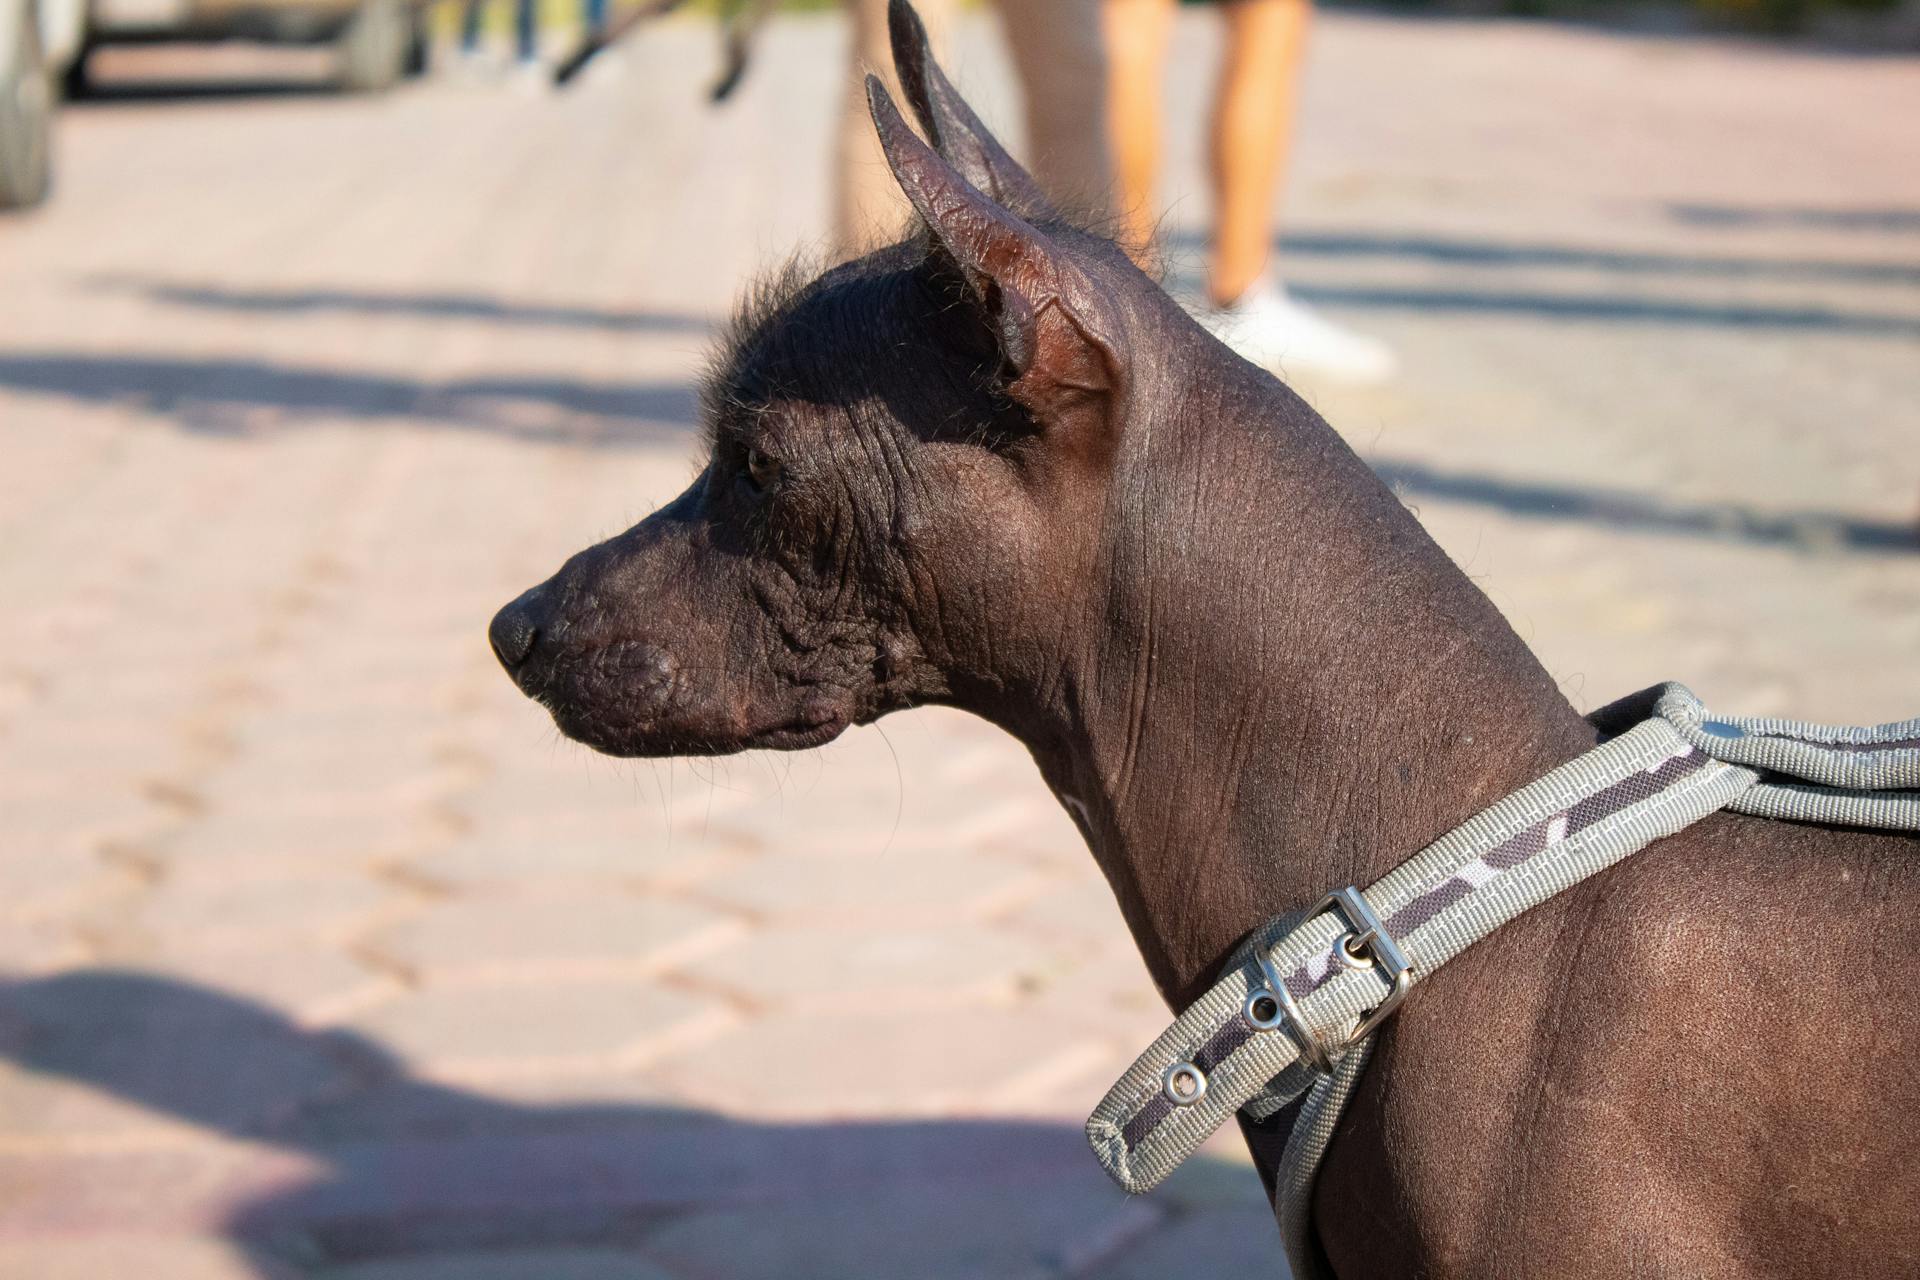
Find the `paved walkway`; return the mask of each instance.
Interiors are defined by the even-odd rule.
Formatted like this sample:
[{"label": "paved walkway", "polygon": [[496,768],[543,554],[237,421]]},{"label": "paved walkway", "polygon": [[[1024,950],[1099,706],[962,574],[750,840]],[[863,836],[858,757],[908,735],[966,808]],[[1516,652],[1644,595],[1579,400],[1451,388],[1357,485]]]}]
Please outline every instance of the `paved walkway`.
[{"label": "paved walkway", "polygon": [[[1081,1150],[1080,1118],[1161,1016],[1103,884],[1017,746],[957,714],[903,715],[813,755],[647,766],[604,761],[562,742],[495,670],[481,636],[489,611],[583,543],[627,525],[690,475],[692,380],[709,326],[748,273],[818,233],[836,27],[778,23],[738,103],[718,114],[697,105],[714,57],[705,27],[665,25],[632,50],[620,79],[556,101],[439,83],[373,103],[298,92],[181,96],[144,87],[68,113],[58,203],[0,231],[0,594],[8,604],[0,703],[0,1278],[397,1280],[1256,1276],[1279,1267],[1252,1175],[1229,1144],[1149,1200],[1121,1198]],[[1723,707],[1853,720],[1920,711],[1920,177],[1916,64],[1530,26],[1328,16],[1316,47],[1288,261],[1298,290],[1398,346],[1406,374],[1388,390],[1307,389],[1506,609],[1583,706],[1674,674]],[[1006,118],[1006,73],[983,30],[967,30],[958,77]],[[1205,14],[1187,14],[1173,104],[1193,120],[1212,36]],[[1190,250],[1199,202],[1192,129],[1180,128],[1171,229]],[[158,54],[121,56],[109,79],[182,65]]]}]

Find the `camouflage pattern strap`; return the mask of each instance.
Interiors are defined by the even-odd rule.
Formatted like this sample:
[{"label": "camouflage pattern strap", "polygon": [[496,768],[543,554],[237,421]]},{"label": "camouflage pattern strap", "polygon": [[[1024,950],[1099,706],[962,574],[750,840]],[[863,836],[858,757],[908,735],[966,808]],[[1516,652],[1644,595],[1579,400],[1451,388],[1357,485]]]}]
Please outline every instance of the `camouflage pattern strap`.
[{"label": "camouflage pattern strap", "polygon": [[[1773,719],[1714,718],[1684,686],[1669,683],[1657,690],[1651,713],[1669,723],[1693,746],[1722,760],[1770,771],[1728,802],[1731,809],[1762,816],[1919,831],[1920,827],[1920,719],[1868,728],[1837,727]],[[1327,1075],[1275,1080],[1244,1109],[1266,1119],[1304,1091],[1306,1096],[1286,1142],[1276,1174],[1273,1206],[1294,1280],[1331,1280],[1312,1227],[1312,1200],[1320,1164],[1374,1043],[1370,1036],[1352,1046]],[[1778,781],[1779,775],[1794,775],[1814,782]]]},{"label": "camouflage pattern strap", "polygon": [[1920,729],[1920,718],[1872,727],[1831,726],[1774,718],[1713,716],[1687,688],[1671,682],[1660,689],[1653,713],[1671,723],[1688,742],[1714,758],[1762,771],[1760,782],[1730,803],[1729,808],[1759,816],[1906,831],[1920,830]]},{"label": "camouflage pattern strap", "polygon": [[1781,818],[1920,831],[1920,719],[1862,730],[1775,719],[1713,717],[1685,687],[1670,683],[1657,691],[1651,718],[1496,804],[1412,857],[1366,892],[1341,891],[1312,911],[1278,918],[1253,933],[1221,978],[1125,1074],[1087,1121],[1088,1138],[1110,1177],[1132,1193],[1155,1187],[1237,1109],[1263,1120],[1306,1093],[1278,1170],[1274,1211],[1299,1280],[1325,1273],[1311,1233],[1310,1208],[1316,1170],[1372,1045],[1365,1029],[1431,970],[1531,906],[1721,807]]},{"label": "camouflage pattern strap", "polygon": [[[1411,858],[1366,891],[1364,901],[1411,962],[1414,985],[1451,957],[1530,907],[1725,804],[1756,781],[1754,771],[1708,759],[1665,720],[1650,720],[1543,777],[1484,811]],[[1355,931],[1347,913],[1327,909],[1298,924],[1282,919],[1257,930],[1248,959],[1233,967],[1168,1029],[1107,1094],[1086,1124],[1089,1140],[1108,1175],[1131,1193],[1157,1185],[1227,1119],[1275,1082],[1275,1095],[1304,1088],[1314,1078],[1301,1060],[1343,1054],[1358,1023],[1395,993],[1384,967],[1339,946]],[[1270,969],[1283,989],[1271,992],[1265,973]]]}]

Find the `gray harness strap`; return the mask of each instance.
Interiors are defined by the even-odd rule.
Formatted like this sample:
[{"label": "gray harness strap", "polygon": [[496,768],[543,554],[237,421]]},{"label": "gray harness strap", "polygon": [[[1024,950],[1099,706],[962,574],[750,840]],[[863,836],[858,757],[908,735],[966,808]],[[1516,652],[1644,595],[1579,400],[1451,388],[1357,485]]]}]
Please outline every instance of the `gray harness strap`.
[{"label": "gray harness strap", "polygon": [[1453,956],[1534,905],[1724,806],[1761,816],[1920,831],[1920,719],[1869,729],[1711,716],[1686,688],[1671,683],[1659,690],[1652,717],[1491,806],[1416,854],[1363,893],[1351,887],[1330,895],[1311,911],[1278,918],[1253,932],[1216,984],[1174,1022],[1107,1093],[1086,1124],[1089,1141],[1109,1176],[1131,1193],[1154,1188],[1237,1110],[1263,1122],[1306,1094],[1284,1150],[1274,1190],[1276,1218],[1297,1280],[1323,1275],[1309,1210],[1318,1166],[1370,1052],[1372,1033],[1412,987]]}]

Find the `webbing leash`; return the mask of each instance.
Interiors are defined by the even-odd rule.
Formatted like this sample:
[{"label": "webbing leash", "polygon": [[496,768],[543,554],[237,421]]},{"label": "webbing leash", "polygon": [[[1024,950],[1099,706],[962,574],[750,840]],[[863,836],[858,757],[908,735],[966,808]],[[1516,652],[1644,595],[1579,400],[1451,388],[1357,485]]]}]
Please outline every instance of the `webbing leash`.
[{"label": "webbing leash", "polygon": [[1723,807],[1766,817],[1902,830],[1920,828],[1920,719],[1868,728],[1825,726],[1780,719],[1712,717],[1687,689],[1672,683],[1659,688],[1648,719],[1489,807],[1414,855],[1365,891],[1350,887],[1331,893],[1310,911],[1277,918],[1254,932],[1217,982],[1161,1034],[1111,1089],[1087,1121],[1088,1140],[1109,1176],[1131,1193],[1154,1188],[1238,1110],[1265,1121],[1305,1094],[1282,1158],[1273,1206],[1297,1280],[1323,1274],[1309,1220],[1314,1179],[1345,1102],[1363,1069],[1377,1027],[1419,982],[1461,951],[1540,902]]}]

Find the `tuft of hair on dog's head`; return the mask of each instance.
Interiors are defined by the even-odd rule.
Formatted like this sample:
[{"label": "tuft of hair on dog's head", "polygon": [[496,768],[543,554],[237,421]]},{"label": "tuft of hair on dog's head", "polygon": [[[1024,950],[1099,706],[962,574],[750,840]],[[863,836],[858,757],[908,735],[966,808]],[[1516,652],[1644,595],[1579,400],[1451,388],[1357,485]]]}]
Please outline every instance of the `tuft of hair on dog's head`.
[{"label": "tuft of hair on dog's head", "polygon": [[716,332],[699,385],[700,426],[707,452],[751,446],[761,418],[784,400],[847,405],[900,386],[899,362],[917,351],[916,374],[926,389],[942,383],[965,388],[973,411],[964,423],[921,420],[920,430],[989,446],[1031,432],[1025,411],[1005,396],[998,352],[961,275],[926,227],[915,225],[900,240],[857,259],[822,268],[819,254],[802,251],[749,280],[727,322]]},{"label": "tuft of hair on dog's head", "polygon": [[[739,434],[773,400],[800,394],[802,382],[815,389],[832,384],[845,396],[858,395],[866,382],[861,354],[880,317],[882,286],[925,260],[925,236],[918,231],[892,246],[847,262],[828,266],[820,253],[803,250],[750,278],[711,344],[699,387],[702,430],[710,447]],[[829,326],[846,338],[840,345],[822,342],[822,326]]]},{"label": "tuft of hair on dog's head", "polygon": [[710,449],[719,446],[724,435],[764,408],[767,396],[750,394],[746,375],[750,352],[823,272],[816,258],[804,252],[797,252],[775,267],[752,276],[737,299],[731,314],[713,337],[699,384],[699,415],[705,444]]}]

